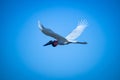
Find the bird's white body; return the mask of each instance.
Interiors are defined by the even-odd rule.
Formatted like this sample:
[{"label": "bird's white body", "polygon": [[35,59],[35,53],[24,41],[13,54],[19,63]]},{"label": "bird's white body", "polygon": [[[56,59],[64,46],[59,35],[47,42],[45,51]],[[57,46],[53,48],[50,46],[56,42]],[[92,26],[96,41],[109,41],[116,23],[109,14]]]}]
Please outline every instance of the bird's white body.
[{"label": "bird's white body", "polygon": [[[50,29],[44,27],[40,22],[39,20],[38,22],[38,26],[39,28],[45,35],[55,38],[57,42],[57,44],[61,45],[65,45],[71,43],[84,44],[86,44],[86,42],[79,42],[74,39],[78,38],[87,26],[87,22],[88,21],[84,20],[82,21],[78,24],[78,25],[68,36],[64,37],[63,37],[60,35],[54,32]],[[49,44],[48,43],[48,45],[49,45]]]}]

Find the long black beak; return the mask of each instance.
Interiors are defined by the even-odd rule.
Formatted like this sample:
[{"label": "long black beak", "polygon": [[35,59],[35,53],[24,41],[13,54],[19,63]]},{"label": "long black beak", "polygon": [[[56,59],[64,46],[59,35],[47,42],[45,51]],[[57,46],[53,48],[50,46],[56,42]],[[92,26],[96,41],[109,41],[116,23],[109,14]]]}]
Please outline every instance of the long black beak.
[{"label": "long black beak", "polygon": [[52,40],[47,43],[42,46],[45,46],[50,45],[54,42]]}]

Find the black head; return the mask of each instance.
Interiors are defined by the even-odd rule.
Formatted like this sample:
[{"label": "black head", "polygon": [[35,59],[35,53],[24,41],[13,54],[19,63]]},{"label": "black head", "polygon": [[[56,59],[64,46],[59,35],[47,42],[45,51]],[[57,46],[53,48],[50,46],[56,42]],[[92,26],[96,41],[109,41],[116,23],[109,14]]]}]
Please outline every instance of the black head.
[{"label": "black head", "polygon": [[55,41],[50,40],[49,42],[44,45],[44,46],[51,45],[54,47],[56,47],[58,43],[58,41],[54,40]]},{"label": "black head", "polygon": [[52,43],[52,46],[55,47],[58,45],[58,41],[54,40]]}]

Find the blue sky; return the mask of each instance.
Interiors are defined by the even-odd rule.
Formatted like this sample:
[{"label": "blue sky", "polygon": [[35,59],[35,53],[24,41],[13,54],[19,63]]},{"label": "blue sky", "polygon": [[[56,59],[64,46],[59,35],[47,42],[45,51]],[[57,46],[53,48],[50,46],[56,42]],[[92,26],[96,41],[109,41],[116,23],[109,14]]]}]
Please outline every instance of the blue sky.
[{"label": "blue sky", "polygon": [[[1,64],[0,68],[1,70],[0,76],[0,80],[9,80],[7,79],[16,80],[72,80],[120,80],[120,68],[119,55],[120,57],[119,50],[119,23],[118,25],[119,19],[119,1],[115,0],[100,0],[96,1],[92,0],[91,1],[85,0],[86,1],[78,0],[61,0],[59,1],[55,0],[49,1],[51,0],[47,0],[21,1],[23,0],[17,1],[12,0],[10,1],[5,0],[0,2],[0,6],[1,12],[0,14],[1,18],[1,27],[0,31],[1,35],[1,44],[0,48],[1,58],[0,56]],[[50,28],[57,33],[65,37],[76,27],[78,23],[81,19],[87,19],[88,22],[88,26],[82,34],[77,40],[80,41],[86,41],[89,43],[86,45],[78,45],[72,44],[63,46],[59,46],[55,47],[49,46],[44,47],[43,45],[50,40],[54,40],[54,39],[46,36],[40,32],[37,25],[37,22],[39,19],[44,26]]]}]

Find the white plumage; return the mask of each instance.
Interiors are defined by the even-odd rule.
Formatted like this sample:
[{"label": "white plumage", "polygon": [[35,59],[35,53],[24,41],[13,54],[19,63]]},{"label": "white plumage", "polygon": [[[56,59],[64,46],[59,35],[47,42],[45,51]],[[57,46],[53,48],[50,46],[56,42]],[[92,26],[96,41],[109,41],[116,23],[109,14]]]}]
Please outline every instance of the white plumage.
[{"label": "white plumage", "polygon": [[38,22],[38,26],[41,31],[46,35],[52,37],[56,39],[57,40],[53,41],[52,40],[45,44],[44,46],[46,46],[52,44],[53,47],[57,46],[58,44],[61,45],[65,45],[71,43],[85,44],[87,44],[87,42],[79,42],[74,39],[78,38],[87,26],[87,21],[85,20],[81,20],[81,21],[75,29],[67,36],[65,38],[58,34],[54,32],[50,29],[44,27],[40,22],[39,20]]},{"label": "white plumage", "polygon": [[87,26],[87,22],[88,21],[84,20],[82,21],[81,21],[75,29],[67,36],[66,37],[67,40],[72,41],[73,41],[81,35],[81,34]]}]

